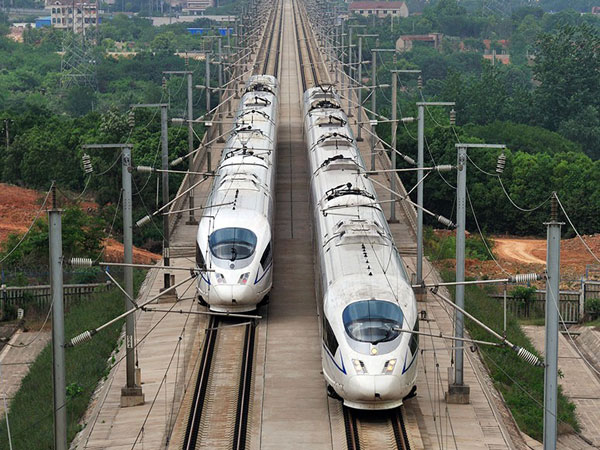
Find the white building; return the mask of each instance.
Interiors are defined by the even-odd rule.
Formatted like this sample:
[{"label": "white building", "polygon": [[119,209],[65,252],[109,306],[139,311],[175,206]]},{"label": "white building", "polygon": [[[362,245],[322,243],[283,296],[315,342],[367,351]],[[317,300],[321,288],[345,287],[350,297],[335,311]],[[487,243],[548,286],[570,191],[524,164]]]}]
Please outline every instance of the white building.
[{"label": "white building", "polygon": [[365,16],[369,16],[374,15],[378,17],[384,17],[389,15],[399,17],[408,17],[409,13],[408,8],[405,2],[395,1],[372,1],[353,1],[350,5],[349,9],[351,13],[359,14]]},{"label": "white building", "polygon": [[52,27],[63,29],[70,29],[78,34],[88,28],[97,26],[98,14],[97,3],[93,2],[87,2],[79,0],[49,0],[46,5],[46,9],[50,10],[51,16],[51,23]]}]

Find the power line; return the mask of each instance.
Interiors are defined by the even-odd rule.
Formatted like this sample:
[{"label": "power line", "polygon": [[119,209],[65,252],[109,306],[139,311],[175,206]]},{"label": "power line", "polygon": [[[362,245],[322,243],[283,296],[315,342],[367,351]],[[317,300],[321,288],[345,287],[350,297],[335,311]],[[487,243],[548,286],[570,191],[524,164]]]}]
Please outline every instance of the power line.
[{"label": "power line", "polygon": [[513,206],[519,210],[523,212],[531,212],[536,210],[542,207],[543,206],[551,199],[552,195],[551,195],[541,203],[538,205],[532,208],[524,208],[517,205],[512,199],[506,189],[504,185],[500,176],[498,176],[498,179],[501,186],[503,190],[505,195]]},{"label": "power line", "polygon": [[566,211],[562,203],[558,197],[558,195],[554,194],[555,197],[561,209],[568,221],[570,225],[576,234],[590,254],[593,256],[596,261],[600,263],[600,259],[597,257],[589,246],[585,241],[578,231],[575,227],[569,216]]},{"label": "power line", "polygon": [[475,221],[480,237],[485,246],[487,251],[495,263],[501,270],[505,274],[509,275],[511,274],[502,267],[499,263],[494,256],[485,239],[482,232],[476,215],[474,209],[468,189],[466,191],[468,200],[473,217]]}]

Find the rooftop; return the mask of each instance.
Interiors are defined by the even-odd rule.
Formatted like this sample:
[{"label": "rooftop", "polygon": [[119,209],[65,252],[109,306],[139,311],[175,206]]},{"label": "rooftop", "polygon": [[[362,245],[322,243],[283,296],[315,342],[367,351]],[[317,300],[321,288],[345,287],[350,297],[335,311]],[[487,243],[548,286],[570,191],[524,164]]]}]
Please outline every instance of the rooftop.
[{"label": "rooftop", "polygon": [[388,10],[395,9],[399,9],[405,6],[405,2],[397,1],[355,1],[350,4],[350,10],[373,9],[384,9]]}]

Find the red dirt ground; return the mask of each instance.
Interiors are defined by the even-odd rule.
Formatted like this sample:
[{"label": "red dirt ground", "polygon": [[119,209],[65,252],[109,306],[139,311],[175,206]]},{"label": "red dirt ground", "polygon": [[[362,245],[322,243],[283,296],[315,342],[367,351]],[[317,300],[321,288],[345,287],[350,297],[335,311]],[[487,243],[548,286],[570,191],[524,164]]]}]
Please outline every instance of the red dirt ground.
[{"label": "red dirt ground", "polygon": [[[508,236],[491,236],[494,243],[493,252],[500,265],[511,274],[522,273],[541,272],[545,269],[546,247],[546,240],[533,238],[519,238]],[[585,247],[578,237],[565,239],[561,241],[561,278],[568,280],[578,280],[585,274],[587,264],[599,264]],[[486,276],[493,278],[504,278],[506,275],[493,260],[488,261],[466,260],[466,272],[467,276],[479,278]],[[584,240],[596,255],[600,257],[600,234],[583,236]],[[447,260],[440,263],[443,267],[454,269],[455,260]],[[440,230],[439,234],[446,234]]]},{"label": "red dirt ground", "polygon": [[[7,184],[0,183],[0,244],[12,233],[22,233],[26,232],[42,203],[45,194],[34,190],[19,187]],[[104,259],[112,262],[122,261],[123,257],[123,248],[122,244],[113,239],[107,239],[105,250]],[[134,247],[133,254],[134,263],[146,264],[150,264],[161,259],[161,256],[145,250]],[[81,206],[84,210],[90,208],[95,209],[97,207],[96,203],[89,202],[82,202]],[[43,217],[47,214],[43,210],[39,217]]]}]

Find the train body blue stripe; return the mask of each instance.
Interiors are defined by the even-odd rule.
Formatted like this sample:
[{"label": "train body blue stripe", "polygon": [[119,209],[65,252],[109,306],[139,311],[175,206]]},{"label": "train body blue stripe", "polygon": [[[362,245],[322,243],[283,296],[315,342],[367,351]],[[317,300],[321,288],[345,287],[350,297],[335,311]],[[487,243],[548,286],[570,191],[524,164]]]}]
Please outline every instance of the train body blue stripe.
[{"label": "train body blue stripe", "polygon": [[272,266],[272,262],[271,262],[264,271],[261,277],[259,279],[258,276],[258,272],[254,283],[255,285],[262,280],[271,268]]},{"label": "train body blue stripe", "polygon": [[334,365],[345,375],[347,374],[343,360],[343,356],[340,356],[341,360],[342,367],[339,366],[334,357],[324,343],[323,342],[323,347],[325,350],[327,354],[331,359]]},{"label": "train body blue stripe", "polygon": [[416,359],[417,352],[414,354],[408,366],[406,366],[406,363],[408,359],[409,349],[407,349],[407,356],[404,360],[404,366],[402,371],[402,375],[403,374],[410,369],[410,368]]}]

